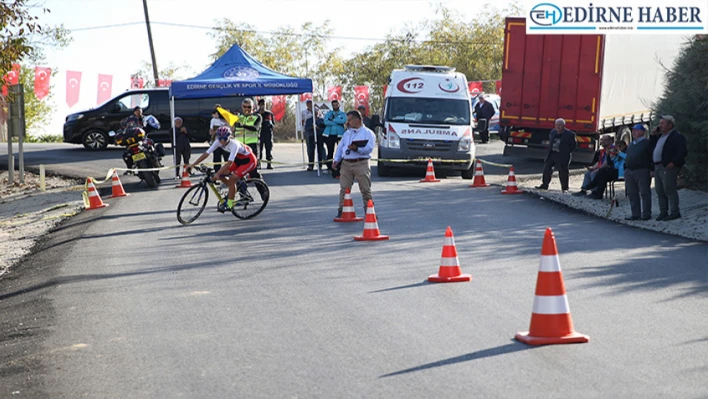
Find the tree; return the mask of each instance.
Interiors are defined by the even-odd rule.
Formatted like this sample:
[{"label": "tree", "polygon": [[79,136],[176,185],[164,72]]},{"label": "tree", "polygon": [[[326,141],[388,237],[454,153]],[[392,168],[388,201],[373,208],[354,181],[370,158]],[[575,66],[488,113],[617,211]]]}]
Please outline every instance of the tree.
[{"label": "tree", "polygon": [[[191,68],[183,66],[176,66],[171,62],[167,67],[159,68],[159,77],[164,80],[170,80],[172,81],[186,78],[188,76],[193,74]],[[157,85],[154,81],[154,77],[151,62],[142,61],[141,67],[133,73],[133,76],[143,77],[144,81],[144,87],[157,87]]]},{"label": "tree", "polygon": [[[495,80],[501,77],[505,20],[505,16],[519,14],[521,9],[515,4],[502,11],[492,7],[482,7],[482,12],[469,22],[465,21],[462,16],[441,5],[436,10],[436,18],[423,21],[417,26],[407,26],[401,33],[388,35],[385,42],[369,47],[364,51],[345,62],[346,80],[350,85],[367,84],[372,88],[371,100],[373,109],[381,109],[382,89],[386,83],[391,70],[403,67],[408,64],[429,64],[455,67],[457,71],[465,74],[469,80]],[[487,91],[494,91],[493,82],[486,86]],[[427,37],[422,42],[419,37]]]},{"label": "tree", "polygon": [[[26,0],[16,0],[12,2],[0,1],[0,70],[3,74],[11,69],[12,64],[19,61],[32,52],[34,48],[30,40],[32,35],[42,32],[42,28],[38,22],[39,17],[31,14]],[[42,13],[49,13],[48,9],[44,8]]]},{"label": "tree", "polygon": [[681,171],[686,184],[708,190],[708,117],[708,73],[708,36],[696,36],[682,49],[672,69],[667,72],[667,80],[664,93],[654,107],[658,114],[668,114],[674,116],[676,123],[676,129],[687,138],[688,154],[685,167]]}]

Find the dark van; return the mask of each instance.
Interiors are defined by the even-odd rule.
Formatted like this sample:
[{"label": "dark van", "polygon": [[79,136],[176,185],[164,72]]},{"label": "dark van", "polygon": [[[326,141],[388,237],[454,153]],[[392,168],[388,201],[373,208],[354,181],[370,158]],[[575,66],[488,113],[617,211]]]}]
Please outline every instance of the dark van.
[{"label": "dark van", "polygon": [[[145,115],[152,115],[158,119],[161,126],[160,130],[150,132],[148,136],[156,142],[171,143],[172,137],[170,114],[169,91],[167,88],[141,89],[127,91],[90,110],[71,114],[66,117],[63,132],[63,141],[69,143],[82,144],[89,150],[104,150],[108,144],[114,144],[113,138],[108,132],[120,130],[120,121],[131,115],[135,106],[141,106]],[[175,116],[181,117],[189,131],[193,142],[208,142],[211,114],[215,104],[220,104],[224,108],[233,112],[240,112],[241,103],[247,97],[234,96],[228,97],[175,100]]]}]

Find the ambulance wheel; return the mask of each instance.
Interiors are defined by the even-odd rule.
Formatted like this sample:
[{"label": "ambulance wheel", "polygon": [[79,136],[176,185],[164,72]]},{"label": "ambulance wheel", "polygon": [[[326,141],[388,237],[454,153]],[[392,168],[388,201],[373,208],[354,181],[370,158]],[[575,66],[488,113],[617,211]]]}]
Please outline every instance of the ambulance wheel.
[{"label": "ambulance wheel", "polygon": [[390,167],[384,165],[380,163],[379,163],[377,167],[377,175],[380,177],[388,177],[390,174]]}]

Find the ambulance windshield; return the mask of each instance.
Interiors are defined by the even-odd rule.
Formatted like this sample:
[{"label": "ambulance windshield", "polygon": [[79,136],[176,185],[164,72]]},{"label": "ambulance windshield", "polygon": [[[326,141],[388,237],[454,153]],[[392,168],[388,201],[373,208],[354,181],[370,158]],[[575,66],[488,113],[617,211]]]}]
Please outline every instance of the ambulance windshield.
[{"label": "ambulance windshield", "polygon": [[390,122],[430,124],[463,125],[470,125],[470,102],[463,99],[449,99],[415,98],[391,97],[388,101],[385,119]]}]

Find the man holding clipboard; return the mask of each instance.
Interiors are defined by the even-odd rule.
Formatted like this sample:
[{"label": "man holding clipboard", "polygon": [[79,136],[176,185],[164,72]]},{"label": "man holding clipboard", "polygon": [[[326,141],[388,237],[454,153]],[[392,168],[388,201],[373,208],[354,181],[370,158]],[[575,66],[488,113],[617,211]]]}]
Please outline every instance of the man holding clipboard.
[{"label": "man holding clipboard", "polygon": [[355,178],[357,179],[359,187],[365,206],[364,210],[366,213],[366,205],[372,197],[371,190],[371,171],[369,162],[375,143],[375,136],[373,132],[363,125],[362,117],[359,111],[354,110],[347,113],[347,125],[349,128],[344,133],[340,143],[336,150],[333,164],[333,168],[337,168],[341,162],[339,202],[337,217],[341,218],[343,208],[346,189],[351,189]]}]

